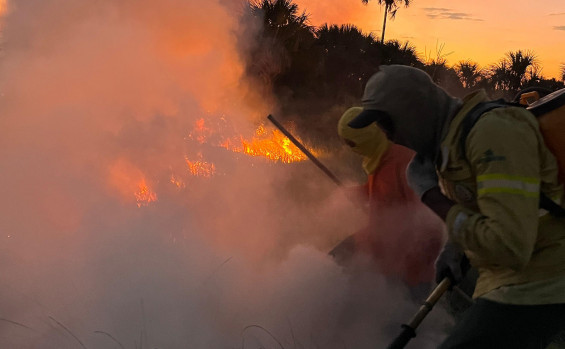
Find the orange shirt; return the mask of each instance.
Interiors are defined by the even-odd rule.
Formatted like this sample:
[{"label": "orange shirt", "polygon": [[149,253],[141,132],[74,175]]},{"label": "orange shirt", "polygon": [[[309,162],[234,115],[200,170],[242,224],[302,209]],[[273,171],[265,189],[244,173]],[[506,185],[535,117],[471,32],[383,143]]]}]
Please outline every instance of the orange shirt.
[{"label": "orange shirt", "polygon": [[397,276],[410,285],[415,285],[422,282],[431,282],[434,278],[434,262],[442,246],[443,236],[442,232],[443,224],[440,219],[419,200],[407,183],[405,174],[406,168],[414,154],[410,149],[394,144],[384,154],[378,167],[369,177],[368,182],[365,186],[368,197],[370,210],[368,227],[363,232],[356,234],[356,241],[357,249],[369,253],[373,258],[380,273],[390,276]]}]

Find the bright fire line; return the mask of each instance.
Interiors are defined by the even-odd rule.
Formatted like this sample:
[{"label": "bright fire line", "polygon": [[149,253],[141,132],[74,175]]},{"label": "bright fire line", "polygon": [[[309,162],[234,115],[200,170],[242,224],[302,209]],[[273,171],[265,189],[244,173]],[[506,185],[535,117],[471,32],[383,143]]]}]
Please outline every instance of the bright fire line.
[{"label": "bright fire line", "polygon": [[[289,163],[307,160],[306,155],[287,138],[283,133],[276,129],[269,131],[261,124],[255,132],[255,134],[249,141],[240,135],[239,141],[229,139],[220,145],[234,152],[244,153],[251,156],[262,157],[275,161],[279,161],[285,163]],[[311,152],[316,156],[318,152],[313,150]]]}]

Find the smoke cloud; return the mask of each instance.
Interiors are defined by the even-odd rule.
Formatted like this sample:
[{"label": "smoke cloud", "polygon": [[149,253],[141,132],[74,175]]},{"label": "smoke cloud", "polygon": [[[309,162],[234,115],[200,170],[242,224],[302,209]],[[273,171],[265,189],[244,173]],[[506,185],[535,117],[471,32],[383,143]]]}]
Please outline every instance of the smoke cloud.
[{"label": "smoke cloud", "polygon": [[[105,0],[85,2],[70,0],[21,0],[9,2],[2,18],[2,48],[0,60],[0,240],[0,348],[280,348],[368,348],[387,343],[416,308],[403,286],[395,284],[370,271],[349,275],[326,254],[332,246],[363,225],[364,217],[310,163],[283,164],[232,152],[211,141],[215,137],[252,133],[272,108],[268,95],[258,99],[253,88],[242,79],[243,67],[235,46],[240,2],[177,0]],[[429,337],[447,323],[439,310],[419,337],[420,348],[432,347],[439,337]],[[215,165],[213,176],[195,176],[186,165],[189,160]],[[202,119],[209,129],[209,141],[200,141],[193,131]]]}]

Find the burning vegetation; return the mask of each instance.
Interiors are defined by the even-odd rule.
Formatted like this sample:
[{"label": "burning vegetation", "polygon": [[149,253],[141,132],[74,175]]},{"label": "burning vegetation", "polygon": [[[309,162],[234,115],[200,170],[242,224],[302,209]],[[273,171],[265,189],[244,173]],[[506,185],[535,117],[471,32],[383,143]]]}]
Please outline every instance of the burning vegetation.
[{"label": "burning vegetation", "polygon": [[[174,0],[153,1],[137,0],[79,2],[72,0],[18,1],[2,26],[3,51],[0,60],[0,90],[2,117],[0,157],[4,168],[0,173],[2,218],[0,228],[3,237],[0,270],[3,276],[0,348],[137,347],[186,348],[227,348],[241,343],[243,327],[260,322],[279,336],[292,327],[292,337],[304,343],[316,337],[324,347],[340,330],[332,322],[348,292],[344,277],[322,248],[360,219],[347,211],[347,201],[333,196],[321,183],[297,170],[309,170],[310,166],[286,166],[305,159],[297,149],[269,125],[258,126],[259,116],[268,114],[272,105],[244,105],[241,70],[233,38],[235,16],[218,2]],[[279,183],[287,183],[290,177],[325,193],[296,205],[296,196]],[[372,294],[378,293],[380,283],[373,288],[361,288]],[[265,166],[251,168],[249,163]]]},{"label": "burning vegetation", "polygon": [[229,150],[246,154],[252,156],[265,158],[274,161],[279,161],[283,163],[291,163],[306,160],[307,158],[291,141],[278,130],[267,131],[264,125],[260,125],[255,132],[254,136],[250,139],[246,139],[241,136],[239,138],[227,139],[221,146]]},{"label": "burning vegetation", "polygon": [[[210,177],[215,174],[216,170],[215,165],[211,163],[201,160],[190,161],[186,156],[185,160],[188,167],[189,173],[194,176],[203,177]],[[198,157],[202,158],[202,154],[200,152]]]},{"label": "burning vegetation", "polygon": [[146,206],[152,202],[157,201],[157,195],[150,189],[146,183],[145,179],[142,179],[140,183],[139,184],[139,190],[135,193],[135,197],[137,202],[137,206],[139,207]]},{"label": "burning vegetation", "polygon": [[[253,158],[259,161],[287,164],[307,160],[306,156],[280,131],[261,124],[251,133],[247,136],[242,133],[235,135],[236,131],[223,119],[218,120],[199,118],[194,122],[194,126],[185,139],[186,147],[186,152],[184,156],[184,170],[170,171],[168,182],[180,190],[185,189],[187,181],[191,178],[208,179],[218,174],[218,169],[222,167],[210,153],[209,149],[224,149],[233,154],[242,154]],[[141,170],[141,167],[125,160],[121,159],[114,164],[110,171],[110,182],[122,195],[128,201],[134,199],[138,207],[147,206],[159,200],[155,188],[160,179],[153,176],[149,176]],[[320,155],[319,151],[309,149],[313,154]]]},{"label": "burning vegetation", "polygon": [[[306,160],[307,158],[283,133],[275,129],[268,129],[264,124],[260,124],[251,136],[247,137],[240,135],[226,137],[218,134],[219,132],[207,126],[205,121],[202,117],[201,119],[196,120],[194,130],[189,134],[189,138],[194,140],[200,144],[206,144],[210,138],[218,146],[234,152],[262,158],[276,162],[289,163]],[[319,155],[317,151],[311,150],[313,154]],[[193,167],[195,163],[190,163],[189,167]],[[202,167],[205,163],[200,163],[198,167]],[[204,166],[210,168],[210,165]]]}]

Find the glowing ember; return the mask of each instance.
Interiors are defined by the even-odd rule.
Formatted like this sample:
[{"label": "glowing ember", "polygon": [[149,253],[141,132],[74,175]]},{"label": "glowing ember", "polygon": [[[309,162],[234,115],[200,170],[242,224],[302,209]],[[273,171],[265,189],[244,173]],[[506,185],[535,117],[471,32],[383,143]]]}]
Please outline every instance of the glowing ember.
[{"label": "glowing ember", "polygon": [[185,188],[186,185],[185,184],[182,180],[178,178],[173,174],[172,174],[170,179],[170,183],[174,184],[176,187],[181,188]]},{"label": "glowing ember", "polygon": [[214,174],[216,169],[214,164],[199,160],[193,161],[189,160],[188,157],[185,157],[185,160],[188,166],[189,170],[190,173],[195,176],[204,177],[210,177]]},{"label": "glowing ember", "polygon": [[198,143],[203,144],[207,141],[208,137],[213,133],[212,129],[209,128],[205,126],[205,121],[202,117],[195,122],[195,126],[193,131],[189,134],[189,138],[192,139],[196,140]]},{"label": "glowing ember", "polygon": [[157,196],[156,193],[152,192],[148,186],[147,185],[144,179],[139,183],[139,189],[135,194],[136,199],[138,207],[147,206],[148,204],[157,200]]},{"label": "glowing ember", "polygon": [[156,193],[152,191],[142,171],[133,164],[124,159],[119,159],[109,168],[109,183],[122,197],[124,199],[128,201],[135,199],[138,207],[147,206],[152,202],[157,201],[157,197]]}]

